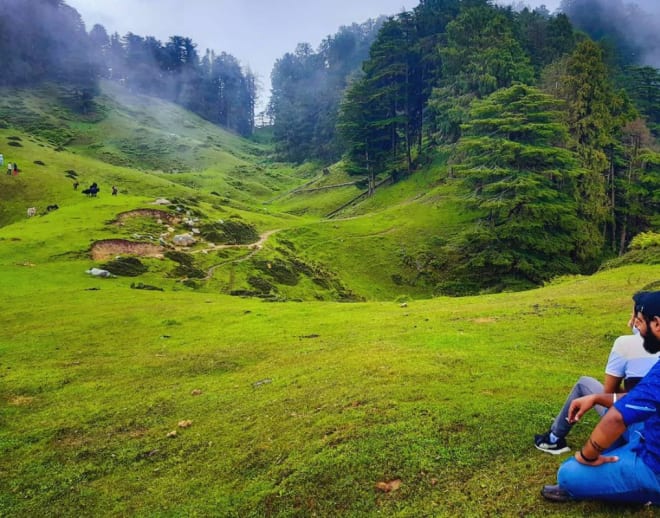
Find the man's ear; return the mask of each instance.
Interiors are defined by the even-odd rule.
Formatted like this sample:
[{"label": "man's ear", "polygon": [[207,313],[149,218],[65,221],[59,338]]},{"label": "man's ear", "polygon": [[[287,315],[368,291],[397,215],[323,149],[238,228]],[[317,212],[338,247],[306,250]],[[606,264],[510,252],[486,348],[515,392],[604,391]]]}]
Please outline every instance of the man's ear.
[{"label": "man's ear", "polygon": [[651,330],[656,336],[660,336],[660,316],[654,316],[650,323]]}]

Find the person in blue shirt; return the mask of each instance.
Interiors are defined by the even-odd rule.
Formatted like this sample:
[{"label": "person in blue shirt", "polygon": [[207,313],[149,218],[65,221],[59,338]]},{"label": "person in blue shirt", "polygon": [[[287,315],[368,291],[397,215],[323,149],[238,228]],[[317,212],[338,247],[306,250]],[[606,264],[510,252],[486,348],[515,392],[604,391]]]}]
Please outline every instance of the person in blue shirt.
[{"label": "person in blue shirt", "polygon": [[[620,502],[648,503],[660,505],[660,362],[657,362],[639,384],[627,394],[606,393],[589,395],[572,401],[569,412],[569,421],[574,424],[590,409],[599,404],[610,408],[594,429],[587,441],[575,455],[562,464],[557,475],[558,484],[544,486],[541,492],[546,499],[560,501],[593,499]],[[636,298],[635,325],[644,339],[643,346],[651,355],[660,351],[660,291],[640,293]],[[643,423],[642,427],[635,427],[635,432],[624,445],[618,447],[617,441],[627,429],[638,423]]]},{"label": "person in blue shirt", "polygon": [[[641,294],[636,294],[633,298],[634,302],[631,316],[627,326],[632,329],[633,334],[621,336],[616,339],[611,350],[605,370],[605,378],[603,383],[589,376],[582,376],[573,387],[560,411],[555,418],[547,433],[535,435],[534,442],[537,449],[555,455],[570,452],[566,439],[573,426],[568,420],[570,406],[573,400],[586,395],[604,393],[621,393],[630,391],[648,372],[658,360],[658,354],[649,354],[643,347],[643,339],[634,324],[637,303],[636,298]],[[608,408],[597,405],[594,409],[601,417],[607,412]]]}]

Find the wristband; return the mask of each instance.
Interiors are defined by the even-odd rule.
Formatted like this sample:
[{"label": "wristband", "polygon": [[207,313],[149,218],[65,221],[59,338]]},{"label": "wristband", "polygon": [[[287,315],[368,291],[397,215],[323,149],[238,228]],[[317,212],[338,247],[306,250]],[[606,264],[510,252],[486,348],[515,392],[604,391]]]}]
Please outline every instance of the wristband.
[{"label": "wristband", "polygon": [[617,393],[613,393],[613,404],[617,402]]},{"label": "wristband", "polygon": [[582,448],[581,448],[579,453],[583,460],[588,463],[592,463],[598,460],[599,456],[598,456],[594,458],[589,458],[584,455],[583,450]]}]

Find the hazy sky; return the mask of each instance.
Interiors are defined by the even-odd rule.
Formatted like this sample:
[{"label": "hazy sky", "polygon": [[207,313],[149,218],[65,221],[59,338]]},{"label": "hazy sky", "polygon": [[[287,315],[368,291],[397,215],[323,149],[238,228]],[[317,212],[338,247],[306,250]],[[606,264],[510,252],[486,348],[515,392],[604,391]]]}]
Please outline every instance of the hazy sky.
[{"label": "hazy sky", "polygon": [[[231,54],[256,75],[263,87],[260,97],[263,103],[270,93],[270,74],[275,60],[294,49],[299,42],[308,42],[315,49],[326,36],[336,33],[340,26],[363,22],[381,15],[393,15],[403,10],[410,10],[419,4],[418,0],[66,0],[67,4],[73,7],[81,14],[88,31],[98,22],[111,34],[116,31],[123,36],[129,31],[142,36],[153,36],[164,42],[172,35],[188,36],[197,44],[200,55],[204,54],[206,48]],[[527,4],[534,6],[545,4],[551,12],[558,6],[560,0],[528,0]]]}]

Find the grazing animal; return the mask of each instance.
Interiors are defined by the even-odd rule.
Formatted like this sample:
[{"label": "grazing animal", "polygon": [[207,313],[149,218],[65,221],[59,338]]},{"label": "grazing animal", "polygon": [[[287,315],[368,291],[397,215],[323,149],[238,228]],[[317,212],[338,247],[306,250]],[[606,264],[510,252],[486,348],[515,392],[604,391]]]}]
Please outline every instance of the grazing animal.
[{"label": "grazing animal", "polygon": [[49,212],[60,209],[58,208],[60,207],[56,204],[51,204],[53,205],[48,205],[46,208],[46,212]]},{"label": "grazing animal", "polygon": [[36,215],[37,211],[36,207],[29,207],[27,210],[27,217],[32,217]]},{"label": "grazing animal", "polygon": [[88,188],[83,190],[82,193],[88,196],[95,197],[100,190],[96,183],[94,183]]}]

